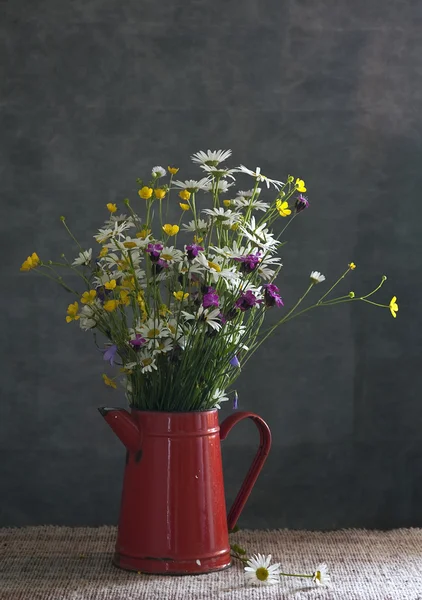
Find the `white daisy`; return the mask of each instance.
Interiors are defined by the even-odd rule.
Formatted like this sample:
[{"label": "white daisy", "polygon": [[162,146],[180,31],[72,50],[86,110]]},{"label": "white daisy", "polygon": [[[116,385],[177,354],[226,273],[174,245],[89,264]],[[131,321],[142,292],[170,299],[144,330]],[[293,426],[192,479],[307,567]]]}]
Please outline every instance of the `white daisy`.
[{"label": "white daisy", "polygon": [[236,170],[236,169],[225,168],[216,166],[211,166],[206,164],[202,164],[201,167],[204,171],[208,173],[214,177],[228,177],[234,180],[235,180],[235,177],[231,174],[237,171]]},{"label": "white daisy", "polygon": [[158,178],[166,176],[167,174],[166,170],[163,167],[159,166],[154,166],[152,170],[152,176],[156,178]]},{"label": "white daisy", "polygon": [[218,281],[221,278],[228,280],[229,279],[237,277],[237,270],[233,267],[228,269],[222,267],[222,257],[213,257],[212,259],[208,259],[203,253],[199,253],[197,257],[194,259],[193,263],[196,263],[202,266],[209,274],[212,278],[214,282]]},{"label": "white daisy", "polygon": [[255,244],[261,248],[265,250],[270,250],[280,245],[280,242],[274,238],[274,235],[270,233],[268,229],[266,229],[266,222],[259,226],[257,226],[254,215],[252,216],[249,223],[243,226],[240,226],[240,231],[249,239]]},{"label": "white daisy", "polygon": [[[244,190],[238,191],[238,196],[246,198],[251,198],[254,194],[254,189],[249,189],[251,190],[243,191]],[[261,188],[258,187],[255,191],[255,195],[259,195],[261,191]]]},{"label": "white daisy", "polygon": [[221,402],[227,401],[229,400],[228,396],[225,395],[225,391],[218,388],[213,392],[211,400],[212,404],[212,408],[222,409],[221,408]]},{"label": "white daisy", "polygon": [[201,151],[194,153],[191,157],[192,161],[196,163],[212,166],[216,166],[220,163],[225,161],[231,156],[232,152],[231,150],[220,150],[213,151],[209,150],[207,152]]},{"label": "white daisy", "polygon": [[256,180],[266,183],[268,189],[272,184],[278,191],[283,185],[285,184],[280,181],[271,179],[261,174],[261,168],[257,166],[255,171],[250,170],[243,165],[240,165],[237,170],[239,172],[245,173],[255,177]]},{"label": "white daisy", "polygon": [[157,344],[157,340],[167,335],[167,329],[163,323],[157,320],[150,318],[144,323],[140,326],[138,332],[142,337],[146,339],[146,343],[149,347],[153,347]]},{"label": "white daisy", "polygon": [[258,553],[248,559],[247,565],[244,569],[246,578],[249,583],[253,583],[259,585],[269,585],[278,583],[280,580],[280,564],[278,563],[270,566],[271,559],[271,555],[265,556]]},{"label": "white daisy", "polygon": [[252,253],[256,253],[258,250],[257,248],[253,248],[253,246],[248,244],[247,246],[238,246],[237,241],[234,239],[232,247],[226,246],[222,248],[210,246],[210,250],[227,258],[238,258]]},{"label": "white daisy", "polygon": [[312,271],[310,275],[310,278],[315,284],[323,282],[326,279],[324,275],[317,271]]},{"label": "white daisy", "polygon": [[196,314],[191,314],[186,311],[182,311],[183,316],[187,321],[191,320],[195,320],[199,321],[204,322],[211,328],[217,331],[221,330],[221,322],[219,318],[220,310],[219,308],[211,310],[204,308],[202,305],[198,310]]},{"label": "white daisy", "polygon": [[252,210],[260,210],[264,212],[271,206],[267,203],[256,200],[251,201],[251,199],[243,196],[239,196],[232,201],[234,205],[239,208],[247,208],[251,207]]},{"label": "white daisy", "polygon": [[240,215],[231,210],[227,210],[221,207],[219,208],[205,209],[201,212],[211,216],[215,220],[228,225],[232,225],[240,221]]},{"label": "white daisy", "polygon": [[178,188],[185,189],[191,193],[195,193],[199,190],[203,190],[207,189],[206,187],[210,180],[208,177],[206,177],[199,180],[199,181],[195,180],[175,181],[173,183],[174,186]]},{"label": "white daisy", "polygon": [[95,240],[99,243],[103,244],[105,242],[111,237],[113,233],[113,229],[109,228],[100,228],[97,235],[93,236]]},{"label": "white daisy", "polygon": [[183,231],[192,232],[203,232],[207,231],[210,225],[210,223],[205,221],[206,220],[198,219],[195,225],[195,221],[190,221],[187,226],[186,224],[182,225],[182,229]]},{"label": "white daisy", "polygon": [[328,587],[331,583],[331,578],[326,563],[321,563],[323,564],[318,565],[313,575],[312,579],[315,584],[319,586],[326,586]]},{"label": "white daisy", "polygon": [[106,221],[106,225],[114,227],[115,222],[116,223],[120,223],[124,221],[131,220],[132,218],[133,217],[129,217],[125,214],[121,214],[119,215],[110,215],[110,217],[108,221]]},{"label": "white daisy", "polygon": [[161,354],[166,353],[172,350],[173,348],[173,340],[169,338],[165,338],[164,340],[159,340],[154,350],[153,351],[153,355]]},{"label": "white daisy", "polygon": [[154,358],[150,356],[145,356],[140,358],[139,363],[141,368],[141,372],[143,373],[152,372],[153,369],[157,370],[157,366]]},{"label": "white daisy", "polygon": [[215,182],[208,182],[210,183],[204,185],[203,189],[210,192],[212,191],[216,191],[219,193],[226,193],[231,186],[235,184],[234,183],[230,183],[224,180],[220,180],[217,185],[217,189],[216,190]]},{"label": "white daisy", "polygon": [[88,249],[90,250],[80,252],[78,257],[73,261],[72,265],[76,266],[83,265],[89,265],[90,262],[92,258],[92,248]]},{"label": "white daisy", "polygon": [[101,304],[96,299],[92,305],[86,305],[81,309],[80,314],[80,328],[85,331],[94,328],[97,324],[95,317],[96,312],[101,308]]},{"label": "white daisy", "polygon": [[176,262],[180,262],[183,258],[184,255],[182,251],[179,250],[174,248],[174,246],[169,246],[171,247],[164,246],[163,249],[160,254],[160,259],[164,260],[168,263]]},{"label": "white daisy", "polygon": [[272,279],[274,276],[276,272],[275,270],[269,268],[264,265],[259,265],[256,270],[256,271],[260,276],[263,279],[268,281]]}]

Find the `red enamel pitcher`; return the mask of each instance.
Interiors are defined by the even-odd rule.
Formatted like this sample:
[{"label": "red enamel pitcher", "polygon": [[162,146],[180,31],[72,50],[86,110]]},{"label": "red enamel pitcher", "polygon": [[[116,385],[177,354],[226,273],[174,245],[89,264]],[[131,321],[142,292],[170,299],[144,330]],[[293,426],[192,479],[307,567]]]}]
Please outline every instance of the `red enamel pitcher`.
[{"label": "red enamel pitcher", "polygon": [[[227,568],[231,564],[228,531],[233,529],[267,457],[271,444],[271,432],[262,418],[251,412],[234,412],[219,426],[217,409],[194,412],[161,412],[134,410],[130,413],[121,408],[100,408],[99,411],[127,449],[117,542],[113,561],[115,565],[124,569],[157,574],[200,574]],[[258,451],[227,517],[225,503],[220,440],[224,440],[233,426],[244,418],[250,418],[257,425],[260,435],[260,443]]]}]

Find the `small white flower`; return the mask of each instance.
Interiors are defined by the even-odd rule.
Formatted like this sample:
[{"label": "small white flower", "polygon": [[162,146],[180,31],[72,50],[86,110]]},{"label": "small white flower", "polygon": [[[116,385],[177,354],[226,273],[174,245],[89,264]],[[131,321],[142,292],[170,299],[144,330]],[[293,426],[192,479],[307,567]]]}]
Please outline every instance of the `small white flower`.
[{"label": "small white flower", "polygon": [[195,180],[175,181],[173,183],[174,186],[178,188],[185,189],[191,193],[194,193],[200,190],[206,190],[206,187],[210,180],[207,176],[206,178],[199,179],[199,181]]},{"label": "small white flower", "polygon": [[245,173],[255,177],[256,180],[266,183],[268,189],[272,184],[278,191],[283,185],[285,184],[280,181],[271,179],[261,174],[261,168],[257,166],[255,171],[250,170],[243,165],[240,165],[237,170],[239,172]]},{"label": "small white flower", "polygon": [[145,323],[140,326],[138,331],[141,336],[146,339],[146,343],[148,347],[153,348],[158,344],[157,340],[160,338],[165,337],[167,333],[165,325],[161,322],[150,318]]},{"label": "small white flower", "polygon": [[216,189],[215,183],[211,182],[207,184],[204,185],[203,189],[206,191],[216,191],[219,193],[226,193],[228,190],[233,184],[228,182],[224,180],[219,180],[218,184]]},{"label": "small white flower", "polygon": [[72,265],[76,266],[83,265],[89,265],[90,262],[92,258],[92,249],[90,249],[86,251],[80,252],[78,257],[73,261]]},{"label": "small white flower", "polygon": [[97,231],[99,231],[97,235],[93,236],[95,240],[99,243],[103,244],[105,242],[111,237],[113,233],[113,229],[109,228],[100,229]]},{"label": "small white flower", "polygon": [[153,351],[153,355],[166,353],[172,350],[173,348],[173,340],[169,338],[165,338],[167,339],[157,341],[157,344]]},{"label": "small white flower", "polygon": [[80,314],[80,328],[85,331],[93,328],[98,324],[94,318],[96,312],[94,307],[100,308],[100,303],[96,300],[93,305],[86,305],[81,309]]},{"label": "small white flower", "polygon": [[176,262],[180,262],[183,258],[183,252],[179,250],[174,248],[174,246],[169,246],[171,247],[164,246],[163,249],[160,254],[160,259],[161,259],[169,263]]},{"label": "small white flower", "polygon": [[209,150],[207,152],[201,151],[194,153],[191,157],[192,161],[196,163],[212,166],[216,166],[220,163],[225,161],[231,156],[232,152],[231,150],[220,150],[213,151]]},{"label": "small white flower", "polygon": [[[251,190],[243,191],[244,190],[238,191],[238,196],[246,198],[251,198],[254,194],[254,189],[249,189]],[[256,196],[260,194],[261,190],[262,189],[258,187],[255,191],[255,194]]]},{"label": "small white flower", "polygon": [[214,177],[229,177],[234,180],[235,180],[234,175],[233,177],[232,173],[236,172],[236,169],[232,169],[215,166],[211,166],[206,164],[202,164],[201,167],[204,171],[208,173]]},{"label": "small white flower", "polygon": [[220,207],[221,208],[205,209],[201,212],[211,216],[213,219],[228,225],[232,225],[240,221],[240,215],[230,210],[225,210],[224,208]]},{"label": "small white flower", "polygon": [[271,554],[267,556],[257,553],[248,560],[247,565],[244,569],[246,578],[249,583],[253,583],[259,585],[269,585],[278,583],[280,580],[280,564],[278,563],[270,566],[271,558]]},{"label": "small white flower", "polygon": [[129,217],[125,214],[122,214],[118,215],[110,215],[110,217],[108,221],[106,221],[107,226],[115,227],[114,226],[115,223],[120,223],[124,221],[127,221],[132,219],[132,217]]},{"label": "small white flower", "polygon": [[251,199],[246,197],[239,196],[232,201],[233,205],[239,208],[247,208],[251,207],[252,210],[260,210],[264,212],[271,206],[267,203],[256,200],[251,201]]},{"label": "small white flower", "polygon": [[311,280],[316,284],[319,283],[323,282],[326,279],[324,275],[317,271],[312,271],[310,275]]},{"label": "small white flower", "polygon": [[208,259],[203,253],[199,253],[192,263],[201,265],[208,273],[212,278],[215,283],[217,281],[221,278],[226,280],[237,277],[238,274],[235,267],[227,269],[222,267],[222,258],[218,256],[211,259]]},{"label": "small white flower", "polygon": [[196,314],[192,314],[185,311],[182,311],[183,316],[187,321],[191,320],[195,320],[205,322],[208,326],[217,331],[221,330],[221,322],[219,318],[220,309],[212,309],[214,310],[207,309],[202,306],[200,306]]},{"label": "small white flower", "polygon": [[254,215],[252,216],[249,223],[245,224],[244,226],[240,226],[240,230],[243,234],[245,236],[262,249],[267,250],[271,250],[281,244],[279,241],[275,239],[273,234],[269,233],[268,229],[266,229],[266,222],[259,226],[257,226]]},{"label": "small white flower", "polygon": [[318,565],[313,575],[312,579],[315,584],[319,586],[330,586],[331,582],[331,578],[326,563],[321,563],[323,564]]},{"label": "small white flower", "polygon": [[225,391],[218,388],[213,392],[213,394],[211,400],[213,404],[212,403],[212,408],[215,408],[220,409],[221,407],[221,402],[227,401],[229,400],[228,396],[225,395]]},{"label": "small white flower", "polygon": [[166,176],[167,174],[166,170],[163,167],[159,166],[154,166],[152,170],[152,176],[156,178],[158,178]]},{"label": "small white flower", "polygon": [[197,232],[195,231],[203,232],[207,231],[210,225],[209,223],[204,220],[200,219],[198,219],[196,224],[195,225],[195,221],[190,221],[188,225],[185,224],[181,226],[183,231],[192,232]]},{"label": "small white flower", "polygon": [[234,240],[231,247],[226,246],[222,248],[210,246],[210,250],[227,258],[238,258],[252,253],[256,253],[258,250],[249,244],[246,246],[238,246],[236,240]]}]

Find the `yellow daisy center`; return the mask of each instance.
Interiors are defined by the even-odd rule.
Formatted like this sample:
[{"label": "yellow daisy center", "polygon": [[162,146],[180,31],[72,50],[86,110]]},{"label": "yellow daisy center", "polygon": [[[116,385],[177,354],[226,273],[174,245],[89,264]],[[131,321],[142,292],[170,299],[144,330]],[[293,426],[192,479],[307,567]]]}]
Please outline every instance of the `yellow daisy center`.
[{"label": "yellow daisy center", "polygon": [[147,366],[151,365],[153,361],[153,359],[151,358],[145,358],[144,360],[143,358],[141,362],[144,367]]},{"label": "yellow daisy center", "polygon": [[269,575],[269,570],[264,567],[259,567],[256,571],[256,576],[259,581],[265,581],[268,579]]},{"label": "yellow daisy center", "polygon": [[160,330],[155,328],[152,329],[150,329],[147,333],[147,337],[150,338],[154,338],[160,335]]},{"label": "yellow daisy center", "polygon": [[208,261],[208,264],[209,268],[213,269],[218,272],[221,272],[221,267],[217,264],[211,261]]}]

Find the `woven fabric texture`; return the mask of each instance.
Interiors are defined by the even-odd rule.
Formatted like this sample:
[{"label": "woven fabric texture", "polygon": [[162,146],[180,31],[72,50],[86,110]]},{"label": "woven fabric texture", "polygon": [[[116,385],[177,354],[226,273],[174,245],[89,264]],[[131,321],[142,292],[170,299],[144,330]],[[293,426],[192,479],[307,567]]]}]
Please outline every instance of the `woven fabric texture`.
[{"label": "woven fabric texture", "polygon": [[159,600],[229,598],[237,599],[354,600],[422,600],[422,529],[403,529],[386,532],[359,530],[323,532],[276,530],[268,531],[240,531],[232,535],[232,540],[245,548],[249,554],[256,552],[272,554],[274,562],[281,562],[284,572],[311,573],[319,562],[325,561],[329,566],[333,584],[329,589],[315,587],[308,579],[282,578],[280,585],[255,587],[245,584],[242,567],[237,561],[229,570],[208,575],[175,577],[142,575],[118,570],[111,563],[116,531],[115,527],[77,528],[44,526],[20,529],[14,528],[0,529],[0,600]]}]

